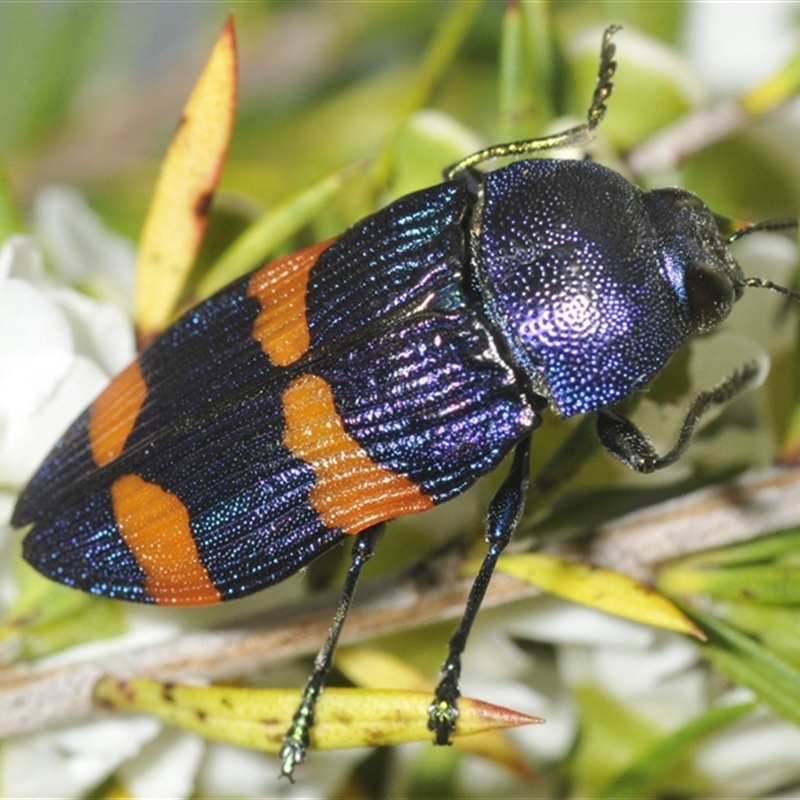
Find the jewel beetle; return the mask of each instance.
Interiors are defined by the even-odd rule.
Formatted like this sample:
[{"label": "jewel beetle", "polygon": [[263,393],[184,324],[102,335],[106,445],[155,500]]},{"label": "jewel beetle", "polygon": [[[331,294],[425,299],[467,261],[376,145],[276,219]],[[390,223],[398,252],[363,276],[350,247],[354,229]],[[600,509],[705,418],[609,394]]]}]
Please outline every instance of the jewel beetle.
[{"label": "jewel beetle", "polygon": [[705,409],[730,399],[755,381],[756,369],[749,364],[695,399],[674,448],[663,456],[614,406],[645,386],[689,337],[721,323],[748,285],[792,293],[761,279],[744,277],[728,246],[757,225],[726,237],[700,199],[681,189],[640,190],[616,172],[590,161],[524,159],[483,174],[473,168],[486,160],[587,143],[604,115],[616,66],[611,27],[603,36],[597,87],[585,124],[554,136],[488,148],[447,169],[443,183],[401,198],[329,241],[267,263],[186,313],[116,378],[64,434],[20,496],[12,517],[14,526],[32,526],[23,543],[24,557],[41,573],[70,586],[116,599],[170,605],[213,604],[255,592],[284,579],[352,535],[353,557],[339,607],[281,751],[282,773],[290,777],[309,744],[315,708],[360,573],[387,520],[432,508],[462,492],[513,452],[512,466],[487,510],[486,535],[489,548],[453,637],[428,717],[435,742],[446,745],[456,726],[461,654],[498,557],[521,518],[527,486],[531,438],[547,405],[565,417],[594,410],[600,441],[610,453],[641,473],[660,468],[682,456]]}]

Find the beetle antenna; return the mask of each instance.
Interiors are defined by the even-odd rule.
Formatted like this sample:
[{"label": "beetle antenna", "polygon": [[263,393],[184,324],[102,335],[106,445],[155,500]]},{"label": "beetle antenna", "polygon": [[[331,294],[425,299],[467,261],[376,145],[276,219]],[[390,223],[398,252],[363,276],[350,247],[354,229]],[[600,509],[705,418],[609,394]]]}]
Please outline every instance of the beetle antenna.
[{"label": "beetle antenna", "polygon": [[611,95],[613,88],[612,79],[616,71],[617,63],[613,60],[617,48],[611,40],[615,33],[622,28],[617,25],[611,25],[604,31],[602,42],[596,89],[587,116],[587,123],[550,136],[495,145],[468,156],[444,171],[444,180],[452,180],[460,173],[483,162],[497,158],[529,154],[544,150],[566,147],[581,147],[587,145],[595,137],[595,130],[604,117],[606,110],[605,102]]},{"label": "beetle antenna", "polygon": [[[765,221],[752,224],[745,224],[732,220],[724,220],[723,225],[727,234],[726,243],[729,245],[748,235],[764,231],[773,232],[797,228],[800,220],[792,218],[785,218]],[[750,277],[743,280],[740,285],[749,288],[764,288],[779,293],[796,301],[800,301],[800,293],[789,289],[764,278]],[[719,224],[721,218],[717,218]]]},{"label": "beetle antenna", "polygon": [[781,294],[794,300],[800,302],[800,292],[794,291],[766,279],[757,277],[744,278],[740,285],[749,288],[763,288],[771,290]]},{"label": "beetle antenna", "polygon": [[[766,231],[771,232],[797,228],[800,221],[795,218],[786,218],[782,219],[767,220],[762,222],[751,224],[745,224],[731,220],[727,220],[726,232],[730,231],[725,242],[729,245],[745,236],[758,232]],[[717,218],[718,224],[721,218]]]}]

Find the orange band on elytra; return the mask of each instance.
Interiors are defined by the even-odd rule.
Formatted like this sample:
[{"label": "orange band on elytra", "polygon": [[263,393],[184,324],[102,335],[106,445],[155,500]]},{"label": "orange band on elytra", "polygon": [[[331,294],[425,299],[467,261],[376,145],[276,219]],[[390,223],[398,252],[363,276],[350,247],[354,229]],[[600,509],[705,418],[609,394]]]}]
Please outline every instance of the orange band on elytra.
[{"label": "orange band on elytra", "polygon": [[308,349],[310,340],[306,311],[306,297],[309,273],[321,254],[331,244],[330,240],[270,262],[252,274],[248,284],[246,296],[257,298],[262,308],[254,324],[252,335],[260,344],[266,355],[275,366],[288,366],[302,356]]},{"label": "orange band on elytra", "polygon": [[335,406],[331,388],[323,378],[309,374],[295,379],[285,391],[282,399],[285,421],[284,444],[298,458],[310,466],[314,473],[315,482],[309,496],[310,503],[325,524],[332,528],[337,527],[350,534],[355,534],[374,524],[400,516],[433,508],[433,501],[411,480],[375,463],[354,438],[347,433]]},{"label": "orange band on elytra", "polygon": [[188,511],[177,496],[135,475],[129,474],[115,480],[111,488],[112,505],[120,534],[145,574],[145,591],[156,603],[176,605],[203,605],[221,602],[222,598],[201,561],[190,527]]},{"label": "orange band on elytra", "polygon": [[110,383],[97,399],[91,408],[88,435],[90,447],[95,464],[99,467],[106,465],[121,455],[147,396],[147,388],[138,362],[133,362]]}]

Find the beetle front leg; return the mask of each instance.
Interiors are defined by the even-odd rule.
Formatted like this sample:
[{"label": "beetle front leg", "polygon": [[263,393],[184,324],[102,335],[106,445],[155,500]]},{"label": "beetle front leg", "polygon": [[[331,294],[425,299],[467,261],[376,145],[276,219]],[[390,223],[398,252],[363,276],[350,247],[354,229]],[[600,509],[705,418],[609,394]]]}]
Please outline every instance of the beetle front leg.
[{"label": "beetle front leg", "polygon": [[458,714],[457,701],[460,696],[459,682],[461,671],[461,656],[465,649],[468,637],[499,557],[511,538],[523,513],[529,480],[530,434],[516,446],[513,462],[508,474],[489,505],[486,524],[486,538],[489,548],[471,589],[462,618],[449,643],[449,651],[442,668],[440,681],[435,691],[434,700],[428,709],[428,727],[435,735],[435,743],[439,745],[449,745],[451,734],[455,731]]},{"label": "beetle front leg", "polygon": [[725,404],[756,383],[763,372],[756,362],[749,362],[711,389],[702,391],[696,396],[685,417],[675,446],[663,456],[659,456],[649,439],[634,423],[612,410],[604,409],[598,411],[596,427],[601,444],[612,455],[632,469],[641,473],[649,473],[672,464],[680,458],[689,446],[700,420],[713,406]]}]

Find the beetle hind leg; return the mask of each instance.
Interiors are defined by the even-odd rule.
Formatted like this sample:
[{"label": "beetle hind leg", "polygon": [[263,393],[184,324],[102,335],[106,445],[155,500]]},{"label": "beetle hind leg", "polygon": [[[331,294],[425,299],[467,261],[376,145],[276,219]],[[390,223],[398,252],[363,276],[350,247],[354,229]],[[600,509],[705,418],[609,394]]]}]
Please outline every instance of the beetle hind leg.
[{"label": "beetle hind leg", "polygon": [[516,446],[513,462],[509,472],[490,504],[487,515],[486,528],[486,538],[489,548],[471,589],[461,621],[450,640],[448,653],[442,668],[440,681],[435,691],[434,699],[428,710],[428,727],[434,734],[434,742],[439,745],[450,744],[450,737],[455,731],[458,714],[457,701],[460,696],[459,681],[461,670],[461,656],[465,649],[468,637],[499,557],[511,538],[523,513],[529,480],[530,434]]},{"label": "beetle hind leg", "polygon": [[352,559],[340,600],[325,642],[315,659],[313,670],[304,687],[300,703],[295,714],[291,725],[284,738],[284,742],[280,752],[281,766],[281,777],[287,777],[291,781],[296,765],[303,762],[310,743],[311,730],[313,726],[316,705],[322,693],[326,677],[331,667],[336,646],[355,592],[362,569],[373,553],[378,540],[383,532],[385,525],[381,523],[358,534],[352,550]]}]

